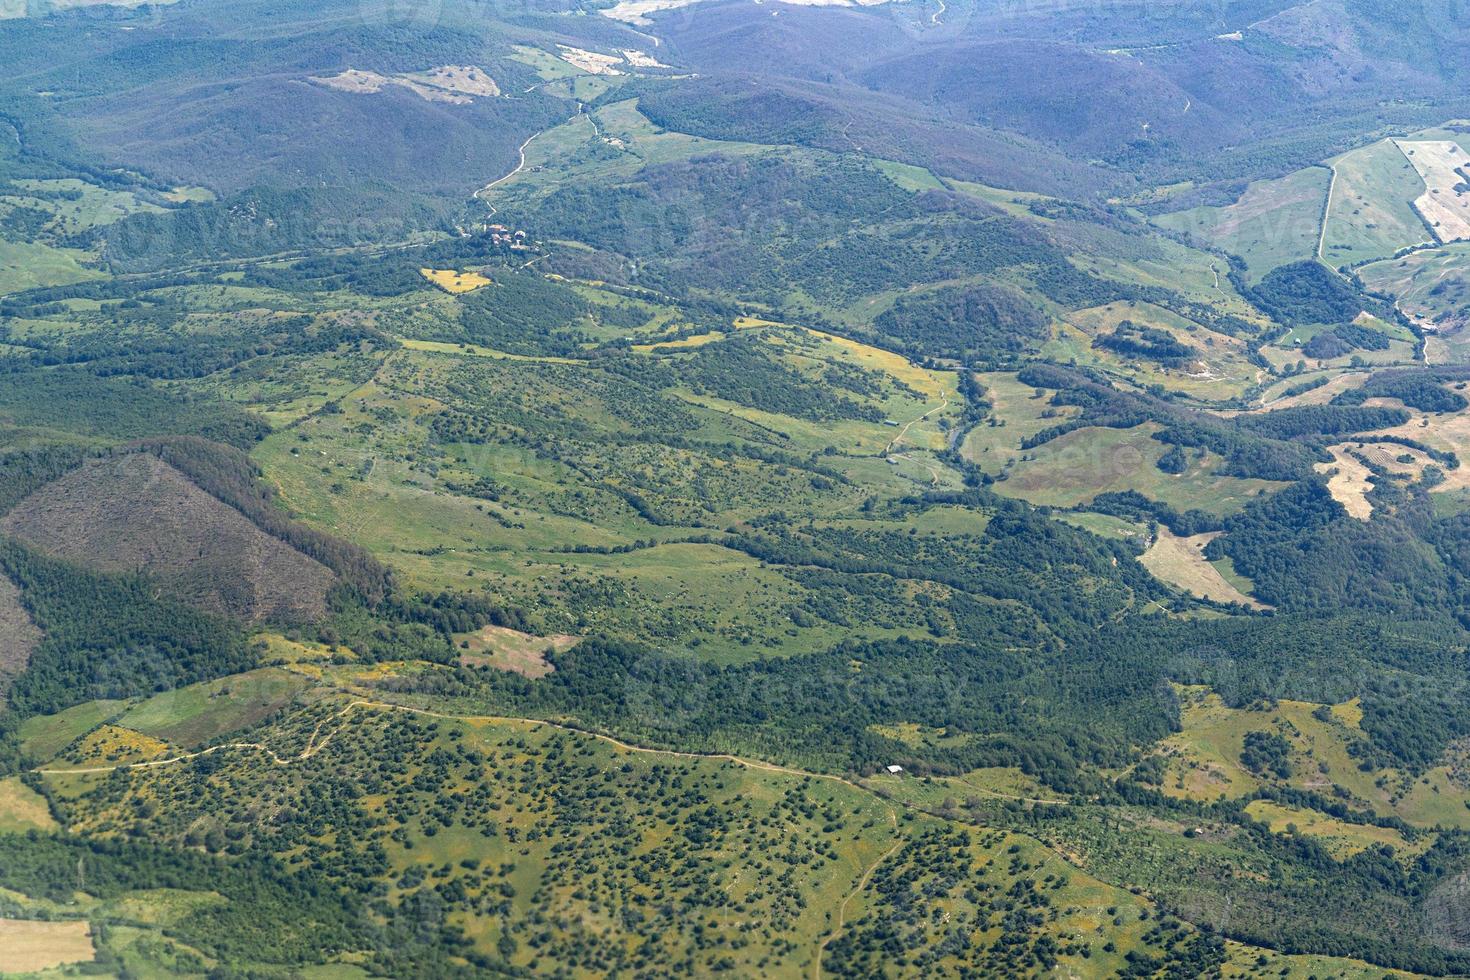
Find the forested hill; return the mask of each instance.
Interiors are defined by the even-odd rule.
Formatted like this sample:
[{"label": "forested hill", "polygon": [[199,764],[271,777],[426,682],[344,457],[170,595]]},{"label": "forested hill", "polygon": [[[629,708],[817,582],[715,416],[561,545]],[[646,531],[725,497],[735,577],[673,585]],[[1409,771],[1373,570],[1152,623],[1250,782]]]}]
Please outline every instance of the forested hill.
[{"label": "forested hill", "polygon": [[1462,24],[1450,10],[1351,0],[1128,5],[609,3],[177,4],[0,7],[0,705],[0,974],[216,977],[889,976],[1365,977],[1470,974],[1465,882],[1470,879],[1470,469],[1470,142]]}]

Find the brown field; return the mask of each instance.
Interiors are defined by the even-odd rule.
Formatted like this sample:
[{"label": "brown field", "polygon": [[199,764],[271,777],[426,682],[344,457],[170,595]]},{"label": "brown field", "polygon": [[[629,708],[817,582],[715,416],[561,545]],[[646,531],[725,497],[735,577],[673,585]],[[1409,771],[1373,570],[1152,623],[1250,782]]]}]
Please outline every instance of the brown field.
[{"label": "brown field", "polygon": [[436,270],[424,268],[420,270],[421,274],[436,286],[452,294],[464,294],[492,284],[491,280],[476,272],[460,272],[453,270]]},{"label": "brown field", "polygon": [[1445,243],[1470,239],[1470,193],[1457,192],[1456,187],[1466,183],[1466,176],[1460,171],[1470,168],[1470,154],[1457,143],[1446,141],[1398,141],[1398,145],[1423,179],[1427,190],[1415,203],[1420,213],[1429,224],[1439,240]]},{"label": "brown field", "polygon": [[565,45],[558,45],[560,56],[564,61],[585,72],[596,75],[616,75],[623,73],[615,67],[623,62],[622,56],[604,54]]},{"label": "brown field", "polygon": [[0,704],[4,703],[4,693],[11,677],[23,670],[29,661],[30,654],[42,637],[41,631],[37,628],[20,602],[19,591],[9,578],[0,574]]},{"label": "brown field", "polygon": [[391,86],[404,88],[428,101],[462,105],[472,103],[476,97],[494,97],[500,94],[499,88],[492,78],[481,69],[474,66],[443,66],[420,72],[387,75],[352,68],[333,76],[313,77],[311,81],[327,88],[358,95],[376,94]]},{"label": "brown field", "polygon": [[1203,556],[1204,547],[1220,533],[1215,532],[1185,537],[1178,536],[1161,526],[1157,537],[1140,560],[1150,573],[1160,580],[1178,587],[1196,596],[1218,602],[1237,603],[1258,609],[1267,607],[1243,593],[1223,577],[1218,569]]},{"label": "brown field", "polygon": [[147,571],[173,593],[205,609],[255,621],[270,618],[306,621],[324,616],[326,595],[335,578],[329,569],[259,529],[238,511],[204,492],[177,470],[152,455],[134,454],[96,461],[75,470],[24,499],[0,523],[0,529],[49,554],[103,571],[126,572]]},{"label": "brown field", "polygon": [[50,969],[69,964],[91,962],[95,954],[88,923],[81,921],[56,922],[0,919],[0,973],[27,973]]},{"label": "brown field", "polygon": [[581,637],[566,635],[539,637],[504,627],[488,626],[474,633],[456,635],[455,640],[462,650],[461,663],[476,665],[486,665],[532,678],[542,677],[555,669],[545,656],[548,649],[560,652],[570,649],[581,641]]},{"label": "brown field", "polygon": [[1363,463],[1349,455],[1346,446],[1335,446],[1330,449],[1334,462],[1316,464],[1315,469],[1321,473],[1332,473],[1328,481],[1328,488],[1332,495],[1346,510],[1350,516],[1366,521],[1371,517],[1372,505],[1366,498],[1366,494],[1372,490],[1371,473]]}]

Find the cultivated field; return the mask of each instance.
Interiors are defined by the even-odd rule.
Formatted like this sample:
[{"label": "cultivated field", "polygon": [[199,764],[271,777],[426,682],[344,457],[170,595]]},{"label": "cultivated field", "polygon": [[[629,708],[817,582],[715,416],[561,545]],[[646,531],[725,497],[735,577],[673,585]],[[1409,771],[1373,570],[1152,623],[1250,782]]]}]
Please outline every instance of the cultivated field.
[{"label": "cultivated field", "polygon": [[1426,190],[1415,202],[1419,212],[1440,242],[1446,243],[1470,239],[1470,172],[1470,153],[1454,141],[1397,141],[1398,147],[1410,161],[1423,180]]},{"label": "cultivated field", "polygon": [[17,920],[0,918],[0,974],[20,974],[43,971],[65,965],[90,962],[95,956],[89,925],[83,921],[57,922]]}]

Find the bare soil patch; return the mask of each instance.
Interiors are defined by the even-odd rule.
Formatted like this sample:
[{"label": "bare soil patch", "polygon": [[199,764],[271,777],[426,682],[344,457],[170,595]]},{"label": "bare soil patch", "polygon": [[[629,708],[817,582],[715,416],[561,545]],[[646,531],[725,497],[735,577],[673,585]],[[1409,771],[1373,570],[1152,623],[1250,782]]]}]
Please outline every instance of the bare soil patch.
[{"label": "bare soil patch", "polygon": [[581,641],[581,637],[566,635],[540,637],[505,627],[488,626],[476,632],[457,636],[456,640],[461,650],[461,662],[470,665],[487,665],[533,678],[543,677],[555,669],[546,656],[548,649],[560,653],[573,647]]},{"label": "bare soil patch", "polygon": [[249,620],[313,620],[325,615],[326,594],[336,578],[328,568],[262,531],[238,511],[201,490],[179,471],[150,454],[132,454],[96,461],[80,467],[21,501],[0,523],[0,530],[56,557],[107,572],[146,572],[172,593],[204,609]]}]

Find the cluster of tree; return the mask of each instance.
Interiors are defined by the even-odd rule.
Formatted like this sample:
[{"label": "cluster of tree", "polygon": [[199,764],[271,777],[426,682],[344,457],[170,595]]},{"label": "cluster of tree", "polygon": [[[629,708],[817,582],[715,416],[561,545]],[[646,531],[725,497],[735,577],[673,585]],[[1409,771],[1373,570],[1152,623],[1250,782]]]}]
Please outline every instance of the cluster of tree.
[{"label": "cluster of tree", "polygon": [[1224,529],[1223,520],[1218,516],[1196,509],[1180,512],[1162,502],[1150,500],[1136,490],[1098,494],[1087,506],[1087,510],[1144,522],[1155,521],[1181,536],[1190,536]]},{"label": "cluster of tree", "polygon": [[1094,342],[1094,347],[1108,350],[1126,357],[1153,360],[1167,367],[1177,368],[1185,366],[1198,357],[1198,350],[1180,341],[1172,334],[1167,331],[1125,319],[1111,332],[1099,336]]},{"label": "cluster of tree", "polygon": [[[1309,477],[1318,454],[1312,446],[1291,442],[1271,431],[1267,420],[1278,413],[1229,419],[1185,409],[1147,394],[1120,391],[1105,379],[1087,372],[1038,363],[1026,366],[1017,376],[1024,383],[1037,388],[1054,389],[1053,404],[1081,407],[1082,414],[1023,439],[1022,449],[1031,449],[1087,425],[1128,429],[1152,420],[1166,426],[1153,437],[1171,446],[1206,449],[1224,458],[1219,471],[1228,475],[1274,480],[1294,480]],[[1176,455],[1168,465],[1180,470],[1186,461]],[[1259,424],[1265,429],[1258,432],[1252,426]]]},{"label": "cluster of tree", "polygon": [[63,367],[42,371],[16,364],[11,371],[0,376],[0,415],[12,424],[66,430],[79,435],[115,439],[130,439],[169,434],[190,434],[242,448],[253,446],[269,429],[261,419],[232,403],[169,392],[141,379],[101,378],[81,367]]},{"label": "cluster of tree", "polygon": [[1408,407],[1426,412],[1456,412],[1465,409],[1470,403],[1460,392],[1444,387],[1445,374],[1433,370],[1423,371],[1388,371],[1376,373],[1360,386],[1340,393],[1332,399],[1334,405],[1359,405],[1371,398],[1391,398],[1399,400]]},{"label": "cluster of tree", "polygon": [[1354,323],[1346,323],[1316,334],[1302,349],[1307,356],[1318,359],[1330,359],[1343,356],[1356,350],[1379,351],[1389,350],[1392,340],[1380,331]]},{"label": "cluster of tree", "polygon": [[386,186],[357,185],[292,189],[258,188],[221,201],[192,205],[162,212],[137,212],[105,228],[103,256],[114,271],[132,273],[157,271],[189,261],[234,259],[312,249],[329,249],[401,240],[419,232],[443,228],[447,216],[444,204]]},{"label": "cluster of tree", "polygon": [[182,313],[116,311],[106,328],[33,339],[28,352],[4,358],[0,370],[20,371],[23,366],[79,365],[99,376],[136,376],[168,380],[203,377],[261,356],[319,353],[365,342],[386,346],[391,342],[373,327],[340,318],[318,320],[308,315],[264,319],[230,334],[201,334],[172,329]]},{"label": "cluster of tree", "polygon": [[1316,261],[1305,260],[1276,268],[1266,275],[1250,292],[1250,298],[1277,321],[1287,324],[1349,324],[1365,311],[1381,311],[1383,304],[1366,296],[1352,284]]},{"label": "cluster of tree", "polygon": [[884,342],[911,356],[944,358],[993,368],[1011,363],[1022,353],[1035,350],[1047,336],[1048,320],[1034,304],[1018,291],[1002,286],[980,284],[961,287],[947,287],[916,294],[905,294],[875,320],[874,327]]},{"label": "cluster of tree", "polygon": [[1288,779],[1292,773],[1290,762],[1290,743],[1277,732],[1251,731],[1244,734],[1242,751],[1240,755],[1240,762],[1247,769],[1258,774],[1270,773],[1281,779]]},{"label": "cluster of tree", "polygon": [[677,376],[698,393],[709,393],[726,400],[776,414],[815,421],[850,419],[881,421],[880,410],[839,394],[779,362],[759,336],[746,332],[718,342],[701,346],[694,353],[671,362]]},{"label": "cluster of tree", "polygon": [[1271,496],[1251,501],[1243,511],[1226,522],[1227,534],[1211,543],[1206,552],[1210,558],[1229,556],[1238,570],[1254,582],[1257,597],[1280,608],[1322,613],[1357,607],[1390,614],[1446,613],[1456,606],[1444,563],[1434,547],[1416,534],[1416,516],[1410,500],[1397,516],[1381,515],[1373,521],[1350,520],[1321,477],[1302,481]]},{"label": "cluster of tree", "polygon": [[1411,417],[1404,409],[1388,407],[1360,407],[1360,403],[1337,403],[1327,405],[1302,405],[1238,417],[1237,424],[1240,429],[1278,440],[1286,440],[1314,436],[1332,436],[1390,428],[1406,423]]}]

